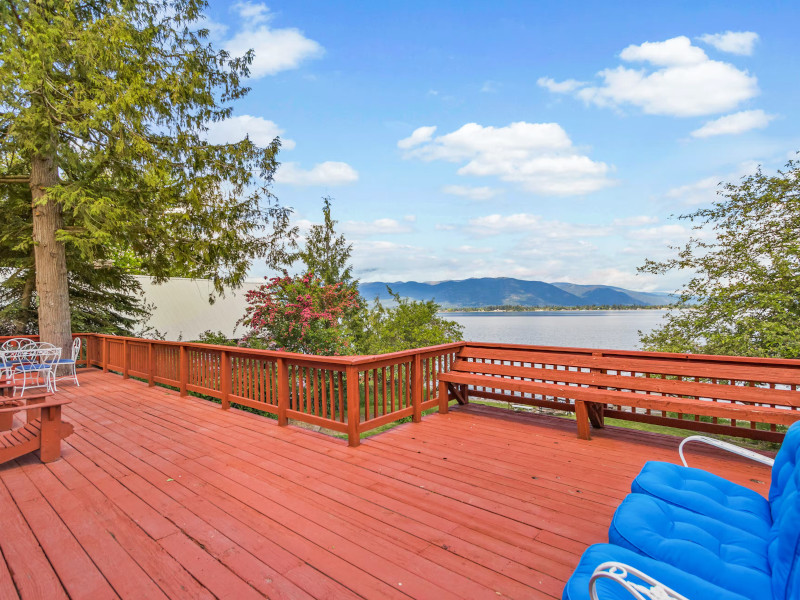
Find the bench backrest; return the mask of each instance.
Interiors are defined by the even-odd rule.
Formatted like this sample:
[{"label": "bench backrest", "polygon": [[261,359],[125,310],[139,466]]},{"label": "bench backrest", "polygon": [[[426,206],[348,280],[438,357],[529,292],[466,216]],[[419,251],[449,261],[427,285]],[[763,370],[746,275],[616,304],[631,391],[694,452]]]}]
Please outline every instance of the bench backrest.
[{"label": "bench backrest", "polygon": [[658,394],[664,394],[715,401],[765,404],[796,409],[800,408],[800,362],[796,368],[779,365],[753,365],[710,361],[701,359],[667,357],[606,355],[599,351],[594,354],[583,353],[549,352],[545,349],[509,349],[468,346],[460,351],[452,371],[532,380]]}]

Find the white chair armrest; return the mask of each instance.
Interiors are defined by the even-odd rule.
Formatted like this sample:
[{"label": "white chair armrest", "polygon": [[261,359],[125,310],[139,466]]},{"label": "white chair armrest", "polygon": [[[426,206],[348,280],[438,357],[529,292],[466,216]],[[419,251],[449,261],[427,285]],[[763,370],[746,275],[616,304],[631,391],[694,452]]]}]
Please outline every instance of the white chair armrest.
[{"label": "white chair armrest", "polygon": [[684,439],[679,446],[679,455],[684,466],[688,466],[683,453],[684,445],[691,441],[701,442],[725,450],[766,465],[771,467],[774,463],[774,459],[762,455],[758,453],[727,442],[704,436],[691,436]]},{"label": "white chair armrest", "polygon": [[[596,587],[598,579],[611,579],[621,586],[637,600],[688,600],[687,598],[642,572],[625,564],[611,561],[601,564],[596,568],[590,580],[590,600],[602,600],[598,595]],[[628,579],[628,575],[633,575],[645,584],[636,583]]]}]

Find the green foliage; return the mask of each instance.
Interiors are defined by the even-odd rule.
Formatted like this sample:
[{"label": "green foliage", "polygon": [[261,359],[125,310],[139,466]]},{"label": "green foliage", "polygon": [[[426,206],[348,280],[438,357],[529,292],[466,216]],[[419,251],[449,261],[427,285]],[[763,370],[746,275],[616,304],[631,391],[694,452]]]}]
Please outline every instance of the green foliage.
[{"label": "green foliage", "polygon": [[311,272],[293,277],[284,272],[284,276],[273,278],[256,290],[247,292],[248,305],[245,317],[239,322],[251,328],[243,341],[252,347],[265,347],[309,354],[326,355],[352,354],[352,348],[341,326],[344,315],[358,305],[359,297],[356,292],[340,283],[328,284]]},{"label": "green foliage", "polygon": [[441,307],[433,301],[419,301],[402,298],[388,289],[397,304],[392,307],[384,307],[376,297],[374,307],[366,308],[355,316],[348,324],[358,354],[381,354],[463,340],[463,327],[456,322],[443,319],[437,315]]},{"label": "green foliage", "polygon": [[681,217],[692,222],[697,233],[683,248],[677,248],[677,257],[663,262],[647,261],[640,271],[659,274],[675,269],[684,269],[693,273],[690,281],[680,292],[679,300],[662,327],[641,338],[645,348],[665,351],[795,358],[800,357],[800,163],[790,160],[785,169],[772,176],[764,175],[760,169],[737,185],[727,183],[719,193],[725,200],[716,201],[712,206]]},{"label": "green foliage", "polygon": [[292,264],[299,259],[305,266],[306,272],[312,272],[328,285],[341,283],[348,287],[357,289],[357,282],[352,275],[352,266],[348,264],[352,253],[352,245],[347,243],[343,235],[337,235],[335,229],[336,222],[331,215],[331,197],[327,196],[323,198],[323,223],[312,225],[306,237],[304,246],[288,256],[287,263]]},{"label": "green foliage", "polygon": [[200,334],[198,340],[193,340],[194,343],[200,343],[216,345],[236,346],[236,341],[231,339],[221,331],[215,331],[207,330]]},{"label": "green foliage", "polygon": [[[252,51],[239,58],[215,49],[207,42],[208,31],[198,28],[206,3],[202,0],[100,0],[89,2],[54,2],[9,0],[0,4],[0,153],[4,175],[29,174],[32,164],[52,159],[58,171],[58,183],[46,189],[45,202],[58,202],[66,223],[57,233],[71,259],[69,265],[118,262],[162,281],[175,274],[211,279],[217,291],[241,284],[253,259],[263,257],[275,265],[285,258],[284,240],[290,231],[288,210],[280,206],[269,191],[280,143],[277,138],[266,148],[257,147],[249,138],[225,145],[207,142],[207,125],[231,117],[232,103],[249,92],[242,82],[252,60]],[[5,248],[17,247],[30,232],[20,230],[18,238],[4,240]],[[71,278],[87,282],[85,272]],[[118,289],[128,294],[128,282]],[[13,184],[28,194],[27,187]]]}]

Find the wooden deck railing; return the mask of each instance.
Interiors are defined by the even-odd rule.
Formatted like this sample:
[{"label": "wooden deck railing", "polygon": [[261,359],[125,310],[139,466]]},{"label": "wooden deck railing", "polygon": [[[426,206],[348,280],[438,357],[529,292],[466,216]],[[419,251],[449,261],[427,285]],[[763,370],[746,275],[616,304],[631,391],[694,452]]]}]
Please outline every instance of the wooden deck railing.
[{"label": "wooden deck railing", "polygon": [[[442,408],[452,399],[439,397],[438,373],[448,372],[460,352],[463,358],[493,350],[524,350],[527,363],[553,371],[553,380],[559,380],[558,370],[589,374],[600,371],[592,366],[602,359],[603,373],[632,377],[631,389],[659,397],[658,385],[641,383],[661,378],[699,383],[698,390],[723,385],[736,386],[735,402],[764,405],[762,392],[757,401],[748,400],[747,388],[772,389],[769,406],[796,412],[800,421],[800,360],[756,358],[462,342],[375,356],[327,357],[225,346],[153,340],[96,334],[75,334],[84,340],[81,363],[144,380],[151,386],[161,384],[177,387],[183,397],[191,392],[219,399],[224,410],[233,403],[271,413],[284,426],[291,419],[346,434],[351,447],[359,444],[360,434],[408,416],[418,423],[424,410],[436,407]],[[655,410],[607,406],[605,417],[676,427],[705,432],[779,441],[783,433],[773,425],[709,418],[701,414],[684,415]],[[573,400],[473,386],[467,390],[469,396],[518,404],[544,407],[569,412],[574,411]],[[714,403],[721,400],[698,393],[694,397]],[[496,365],[515,364],[507,360],[493,360]]]}]

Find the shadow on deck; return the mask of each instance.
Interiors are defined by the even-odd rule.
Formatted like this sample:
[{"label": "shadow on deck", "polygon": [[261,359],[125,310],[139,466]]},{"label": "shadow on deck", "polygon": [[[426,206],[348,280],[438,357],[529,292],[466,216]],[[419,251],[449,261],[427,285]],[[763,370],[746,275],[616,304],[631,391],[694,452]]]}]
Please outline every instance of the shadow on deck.
[{"label": "shadow on deck", "polygon": [[[0,597],[45,598],[357,598],[557,598],[587,544],[605,541],[610,518],[646,459],[677,462],[677,438],[610,427],[596,432],[592,442],[576,440],[574,422],[552,417],[514,413],[482,406],[456,407],[447,415],[427,415],[421,424],[408,423],[364,441],[360,448],[348,448],[345,442],[299,428],[279,428],[273,420],[234,410],[222,411],[218,405],[93,370],[81,373],[81,388],[65,383],[58,394],[72,400],[63,413],[76,432],[63,443],[63,459],[44,466],[34,455],[0,466],[0,551]],[[767,494],[770,469],[712,449],[693,451],[690,463]]]}]

